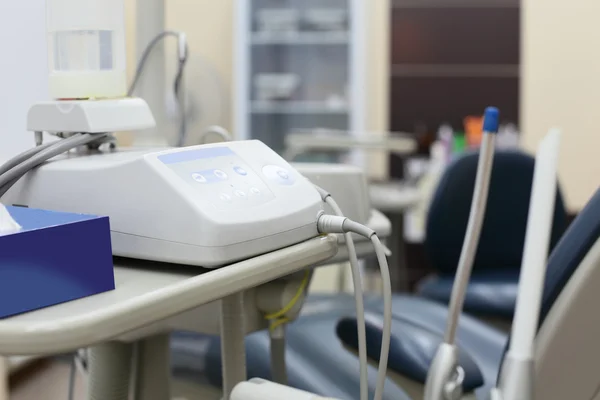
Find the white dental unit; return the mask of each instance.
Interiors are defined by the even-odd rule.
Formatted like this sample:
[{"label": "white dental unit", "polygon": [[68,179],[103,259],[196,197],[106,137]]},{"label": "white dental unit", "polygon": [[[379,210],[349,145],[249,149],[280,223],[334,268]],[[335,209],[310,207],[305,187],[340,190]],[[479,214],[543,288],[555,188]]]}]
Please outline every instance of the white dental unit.
[{"label": "white dental unit", "polygon": [[[317,218],[323,209],[321,198],[308,180],[297,173],[288,163],[258,140],[157,151],[121,151],[102,155],[71,156],[51,163],[32,173],[3,197],[6,202],[37,208],[110,216],[113,253],[118,256],[208,267],[214,267],[288,246],[317,236]],[[124,200],[130,205],[123,208]]]}]

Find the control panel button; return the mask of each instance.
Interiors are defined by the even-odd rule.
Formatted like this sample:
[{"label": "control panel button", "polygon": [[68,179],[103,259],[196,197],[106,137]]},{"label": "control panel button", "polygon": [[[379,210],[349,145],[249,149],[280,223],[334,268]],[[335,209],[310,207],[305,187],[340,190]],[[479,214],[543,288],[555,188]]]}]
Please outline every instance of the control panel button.
[{"label": "control panel button", "polygon": [[225,202],[230,202],[232,198],[231,197],[230,195],[225,193],[221,193],[219,197],[220,199],[221,200]]},{"label": "control panel button", "polygon": [[242,198],[246,198],[246,193],[240,190],[236,190],[234,193],[237,197]]},{"label": "control panel button", "polygon": [[192,179],[197,182],[200,183],[206,183],[207,181],[206,177],[205,177],[201,174],[197,173],[193,173],[192,175]]},{"label": "control panel button", "polygon": [[213,174],[218,178],[221,180],[226,180],[228,177],[226,173],[220,170],[214,170]]},{"label": "control panel button", "polygon": [[260,189],[256,188],[257,187],[253,187],[250,189],[250,193],[254,195],[260,195],[261,193]]},{"label": "control panel button", "polygon": [[289,171],[279,166],[273,165],[268,165],[263,167],[262,172],[268,179],[273,181],[282,185],[292,185],[296,182]]},{"label": "control panel button", "polygon": [[233,169],[236,173],[242,176],[246,176],[248,174],[246,170],[239,166],[235,166]]}]

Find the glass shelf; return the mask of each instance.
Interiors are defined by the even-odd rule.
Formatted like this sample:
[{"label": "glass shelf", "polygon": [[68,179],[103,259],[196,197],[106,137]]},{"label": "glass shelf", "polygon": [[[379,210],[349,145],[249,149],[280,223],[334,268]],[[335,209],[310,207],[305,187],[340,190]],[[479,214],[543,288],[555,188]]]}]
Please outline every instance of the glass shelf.
[{"label": "glass shelf", "polygon": [[251,42],[254,45],[339,45],[344,45],[349,43],[349,34],[345,31],[303,32],[299,31],[297,32],[256,32],[252,33]]},{"label": "glass shelf", "polygon": [[326,102],[318,101],[253,101],[251,104],[251,111],[256,114],[282,113],[285,114],[344,114],[350,112],[346,104],[333,105]]}]

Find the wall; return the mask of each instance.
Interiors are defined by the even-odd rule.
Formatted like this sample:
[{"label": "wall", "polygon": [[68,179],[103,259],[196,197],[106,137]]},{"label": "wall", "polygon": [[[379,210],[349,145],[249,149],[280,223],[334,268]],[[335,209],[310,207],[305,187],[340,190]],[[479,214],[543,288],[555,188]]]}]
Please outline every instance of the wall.
[{"label": "wall", "polygon": [[[202,128],[212,124],[219,124],[230,130],[233,128],[232,100],[233,68],[234,6],[237,0],[168,0],[166,24],[167,28],[187,32],[189,43],[190,57],[185,84],[194,96],[191,100],[196,106],[196,122],[205,124]],[[174,76],[176,64],[173,62],[167,65],[168,77]],[[172,54],[176,51],[173,42],[167,49],[167,54]],[[207,98],[206,93],[212,94]]]},{"label": "wall", "polygon": [[26,117],[29,106],[36,101],[42,101],[48,99],[47,82],[47,52],[45,28],[45,0],[28,0],[26,1],[0,1],[0,48],[2,52],[0,64],[0,87],[2,91],[0,98],[0,160],[4,160],[33,145],[33,135],[26,132]]},{"label": "wall", "polygon": [[[391,9],[390,0],[380,0],[376,1],[368,1],[367,12],[367,25],[368,29],[366,42],[367,77],[367,86],[365,94],[369,100],[367,106],[366,127],[368,131],[380,134],[386,134],[389,129],[389,107],[390,41]],[[374,152],[368,159],[368,170],[371,177],[377,179],[384,179],[388,176],[389,157],[386,153]]]},{"label": "wall", "polygon": [[597,123],[600,106],[600,25],[596,22],[600,11],[600,3],[596,0],[572,0],[567,2],[563,0],[523,0],[522,87],[521,113],[524,147],[534,152],[538,143],[550,127],[560,127],[563,132],[560,162],[560,180],[565,193],[568,207],[573,211],[580,210],[600,184],[600,134]]},{"label": "wall", "polygon": [[[206,114],[218,114],[211,120],[231,130],[235,130],[234,121],[233,98],[235,86],[233,72],[235,59],[233,53],[236,4],[236,0],[167,0],[166,25],[168,29],[186,31],[190,45],[190,60],[187,69],[186,84],[190,88],[199,112],[205,111],[190,129],[195,130],[202,128],[201,120],[206,121]],[[367,98],[367,130],[379,133],[387,132],[388,120],[389,14],[389,0],[379,0],[368,3],[366,42],[367,82],[365,94]],[[135,66],[135,0],[126,0],[128,27],[129,71],[132,76]],[[380,155],[374,155],[369,158],[369,169],[373,176],[384,176],[387,172],[387,158]],[[198,104],[198,100],[207,92],[218,91],[224,94],[224,99],[214,98],[212,103]],[[175,62],[167,61],[168,85],[175,72]],[[173,42],[169,41],[167,48],[167,60],[175,51]],[[216,101],[222,105],[214,105]]]},{"label": "wall", "polygon": [[[231,117],[232,54],[234,10],[235,0],[165,0],[165,28],[187,33],[189,45],[189,56],[184,83],[191,97],[187,102],[193,106],[194,119],[189,127],[189,132],[196,133],[210,124],[217,124],[232,129]],[[136,21],[144,16],[136,15],[136,5],[138,0],[124,0],[126,8],[128,63],[130,81],[134,74],[136,66]],[[176,44],[174,39],[170,37],[166,41],[166,52],[167,88],[171,88],[176,71]],[[122,144],[130,144],[133,140],[130,134],[124,134],[120,137]],[[168,129],[173,131],[177,128],[173,122]],[[211,92],[211,98],[205,95]]]}]

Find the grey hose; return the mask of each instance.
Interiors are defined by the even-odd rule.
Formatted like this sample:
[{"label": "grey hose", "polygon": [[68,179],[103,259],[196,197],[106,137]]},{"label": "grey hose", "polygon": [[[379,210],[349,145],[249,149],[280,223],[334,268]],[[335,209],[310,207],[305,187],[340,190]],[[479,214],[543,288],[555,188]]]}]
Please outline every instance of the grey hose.
[{"label": "grey hose", "polygon": [[131,97],[135,91],[135,89],[142,75],[145,66],[152,51],[157,44],[165,38],[169,36],[177,38],[178,42],[178,66],[176,75],[173,86],[174,97],[177,103],[181,119],[179,129],[177,142],[178,148],[184,145],[187,132],[187,123],[185,113],[185,108],[182,91],[183,75],[188,59],[189,50],[186,35],[182,32],[172,31],[168,30],[160,33],[152,39],[145,49],[138,64],[133,81],[129,87],[127,95]]},{"label": "grey hose", "polygon": [[[362,281],[358,259],[352,233],[345,233],[345,239],[351,267],[355,299],[355,305],[357,313],[357,325],[358,345],[360,365],[360,400],[368,400],[368,358],[366,340],[366,327],[364,309],[364,305]],[[326,203],[330,205],[337,216],[344,217],[343,212],[335,200],[330,195],[326,199]]]},{"label": "grey hose", "polygon": [[99,139],[106,137],[109,134],[78,134],[54,143],[48,147],[29,158],[0,176],[0,198],[21,178],[29,171],[46,161],[79,146],[88,144]]},{"label": "grey hose", "polygon": [[206,131],[201,134],[200,139],[200,144],[207,144],[210,136],[218,136],[221,142],[229,142],[233,140],[232,135],[224,128],[220,126],[210,126]]},{"label": "grey hose", "polygon": [[174,31],[164,31],[155,36],[146,47],[140,59],[132,82],[128,90],[128,96],[132,96],[141,77],[146,63],[152,51],[157,44],[167,36],[172,36],[178,39],[179,43],[179,66],[177,76],[173,87],[177,89],[180,82],[180,76],[188,57],[188,50],[187,41],[183,33]]},{"label": "grey hose", "polygon": [[[359,349],[360,387],[360,400],[368,400],[368,360],[366,340],[366,329],[362,281],[357,254],[353,238],[351,233],[348,231],[345,235],[346,244],[348,251],[353,281],[355,304],[357,319],[358,351]],[[341,218],[345,218],[343,212],[329,192],[317,185],[313,184],[324,202],[330,205],[336,215]]]},{"label": "grey hose", "polygon": [[449,305],[448,322],[444,338],[444,342],[448,344],[454,345],[456,337],[456,332],[458,328],[459,317],[463,307],[468,284],[470,277],[479,241],[485,215],[494,157],[494,150],[496,135],[490,134],[484,134],[479,156],[478,166],[471,208],[465,237],[459,260],[458,267],[452,289],[452,293]]},{"label": "grey hose", "polygon": [[[52,142],[31,148],[14,157],[0,166],[0,176],[33,156],[50,147],[56,143]],[[19,179],[14,179],[13,181],[9,182],[8,187],[12,187]],[[4,192],[0,191],[0,198]]]},{"label": "grey hose", "polygon": [[380,241],[377,235],[373,234],[370,238],[373,244],[380,267],[383,286],[383,331],[380,354],[377,381],[374,397],[374,400],[382,400],[384,392],[388,363],[389,352],[391,340],[392,308],[392,294],[391,283],[388,265],[384,247]]},{"label": "grey hose", "polygon": [[52,142],[46,144],[34,147],[27,150],[9,160],[0,166],[0,176],[2,175],[14,167],[20,164],[35,155],[49,147],[50,147],[56,143]]}]

